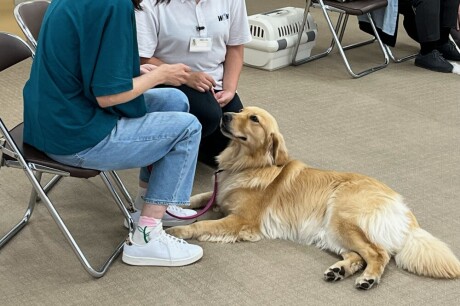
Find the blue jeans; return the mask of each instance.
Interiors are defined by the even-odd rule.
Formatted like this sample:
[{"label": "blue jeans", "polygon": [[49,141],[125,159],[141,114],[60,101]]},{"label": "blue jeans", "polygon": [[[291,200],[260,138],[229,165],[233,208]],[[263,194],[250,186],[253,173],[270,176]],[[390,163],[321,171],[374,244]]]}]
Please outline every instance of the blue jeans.
[{"label": "blue jeans", "polygon": [[[141,168],[140,175],[140,180],[148,183],[147,192],[144,199],[147,204],[166,205],[180,205],[189,204],[193,183],[201,134],[201,126],[196,117],[188,113],[189,105],[186,96],[178,90],[167,88],[149,89],[144,95],[147,108],[147,114],[139,118],[121,118],[110,134],[94,147],[86,149],[78,153],[69,155],[61,155],[47,154],[52,158],[61,163],[78,167],[94,169],[102,171],[135,168]],[[146,168],[152,164],[155,171],[150,171]]]}]

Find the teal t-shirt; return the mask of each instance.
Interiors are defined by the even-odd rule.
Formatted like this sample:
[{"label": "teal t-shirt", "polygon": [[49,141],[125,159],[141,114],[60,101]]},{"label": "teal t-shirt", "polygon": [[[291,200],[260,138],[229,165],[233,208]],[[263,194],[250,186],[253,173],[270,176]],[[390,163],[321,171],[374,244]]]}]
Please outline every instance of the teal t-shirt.
[{"label": "teal t-shirt", "polygon": [[47,153],[62,155],[77,153],[94,146],[108,135],[121,117],[140,117],[146,114],[146,106],[142,95],[132,101],[112,107],[102,108],[97,103],[96,96],[116,94],[131,90],[133,86],[132,78],[140,75],[140,65],[136,35],[134,9],[131,0],[53,0],[45,14],[39,37],[37,52],[32,64],[30,77],[24,88],[24,141]]}]

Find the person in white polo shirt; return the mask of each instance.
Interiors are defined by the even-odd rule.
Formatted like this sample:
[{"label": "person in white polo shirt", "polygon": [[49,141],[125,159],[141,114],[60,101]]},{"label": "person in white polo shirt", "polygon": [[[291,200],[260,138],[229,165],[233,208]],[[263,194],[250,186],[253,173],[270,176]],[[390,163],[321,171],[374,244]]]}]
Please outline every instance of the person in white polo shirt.
[{"label": "person in white polo shirt", "polygon": [[237,112],[244,107],[237,93],[237,86],[243,63],[243,45],[251,40],[247,15],[245,0],[143,0],[142,5],[143,11],[136,11],[137,36],[141,63],[150,63],[158,66],[164,64],[183,63],[191,67],[192,71],[185,85],[177,87],[187,95],[190,105],[190,112],[197,117],[202,125],[202,137],[199,156],[199,161],[211,166],[216,167],[215,158],[228,144],[228,139],[220,133],[219,125],[223,112]]}]

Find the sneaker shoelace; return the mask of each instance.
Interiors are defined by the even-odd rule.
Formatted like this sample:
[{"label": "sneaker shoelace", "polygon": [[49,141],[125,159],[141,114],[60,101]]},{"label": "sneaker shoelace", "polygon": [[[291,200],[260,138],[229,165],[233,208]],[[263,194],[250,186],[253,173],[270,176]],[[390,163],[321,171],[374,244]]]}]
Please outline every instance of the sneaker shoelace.
[{"label": "sneaker shoelace", "polygon": [[[159,233],[159,240],[163,241],[164,242],[170,242],[173,244],[189,244],[184,240],[168,234],[163,230]],[[146,231],[147,227],[141,228],[143,227],[138,226],[138,230],[143,234],[143,238],[146,244],[150,241],[150,235],[151,231],[148,232]]]}]

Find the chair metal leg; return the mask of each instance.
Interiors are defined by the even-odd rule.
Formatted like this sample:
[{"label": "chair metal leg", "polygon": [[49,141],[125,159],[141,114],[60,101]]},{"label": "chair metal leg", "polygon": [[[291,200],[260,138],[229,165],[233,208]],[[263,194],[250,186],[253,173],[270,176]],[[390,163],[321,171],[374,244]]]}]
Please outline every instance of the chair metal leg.
[{"label": "chair metal leg", "polygon": [[117,187],[121,192],[126,200],[128,205],[128,211],[133,212],[137,210],[134,207],[134,202],[132,198],[118,175],[115,171],[109,171],[110,175],[117,186]]},{"label": "chair metal leg", "polygon": [[[110,265],[113,261],[120,253],[123,247],[125,239],[123,239],[102,266],[98,269],[93,268],[80,248],[47,195],[40,183],[41,175],[42,172],[35,169],[36,174],[32,171],[33,165],[29,165],[25,160],[22,155],[16,153],[15,157],[22,168],[33,187],[34,191],[31,196],[29,203],[29,208],[23,220],[10,231],[1,241],[1,246],[3,245],[21,229],[22,229],[29,219],[34,207],[36,200],[36,196],[40,196],[43,203],[56,223],[58,227],[66,238],[75,254],[86,271],[92,276],[98,278],[103,276],[107,271]],[[127,220],[130,226],[131,231],[133,228],[133,222],[129,213],[123,204],[120,198],[108,179],[105,173],[101,172],[101,177]],[[11,147],[13,152],[20,152],[16,145],[6,130],[6,128],[0,120],[0,127],[8,143]]]},{"label": "chair metal leg", "polygon": [[93,268],[80,248],[60,216],[43,189],[37,180],[32,174],[31,170],[27,166],[25,170],[29,179],[39,196],[41,197],[42,201],[61,231],[71,246],[72,249],[82,265],[87,272],[92,276],[98,278],[103,276],[107,271],[110,265],[113,261],[120,253],[122,250],[124,242],[124,238],[119,244],[114,251],[100,268],[98,269]]},{"label": "chair metal leg", "polygon": [[[330,54],[333,49],[335,44],[335,41],[332,37],[330,45],[325,51],[308,57],[303,59],[297,60],[297,56],[298,52],[302,39],[303,32],[305,27],[311,5],[312,5],[311,0],[306,0],[306,4],[302,23],[300,27],[301,30],[298,32],[298,36],[297,41],[294,47],[292,59],[291,64],[297,66],[317,59],[322,58]],[[338,33],[340,29],[342,22],[343,14],[340,14],[337,22],[335,31]]]},{"label": "chair metal leg", "polygon": [[[51,189],[58,183],[63,176],[62,175],[58,175],[56,174],[43,188],[44,192],[48,194]],[[41,198],[38,196],[37,195],[36,201],[39,202],[41,201]]]},{"label": "chair metal leg", "polygon": [[[33,177],[28,176],[35,189],[41,197],[44,204],[50,213],[52,217],[67,240],[70,244],[74,252],[86,271],[92,276],[96,278],[104,276],[114,259],[121,253],[125,239],[120,242],[113,253],[109,257],[99,269],[95,269],[90,263],[80,248],[65,224],[55,208],[42,188],[37,180]],[[116,202],[127,219],[131,218],[128,212],[122,203],[118,195],[111,185],[106,183],[107,177],[101,171],[101,176],[108,187]],[[31,171],[27,167],[25,171]]]},{"label": "chair metal leg", "polygon": [[[299,30],[298,33],[297,41],[294,47],[294,49],[291,63],[293,64],[291,65],[299,65],[304,63],[308,61],[303,60],[299,60],[299,61],[296,59],[301,42],[302,36],[303,35],[307,19],[310,7],[311,7],[311,0],[306,0],[306,4],[304,12],[303,20]],[[317,58],[322,57],[328,54],[332,49],[331,47],[328,53],[323,55],[323,53],[320,55],[322,56],[316,55]],[[312,57],[311,55],[308,59]]]},{"label": "chair metal leg", "polygon": [[[36,202],[37,192],[33,188],[30,197],[28,207],[21,220],[7,233],[0,239],[0,249],[17,234],[23,229],[30,219],[35,207]],[[14,143],[9,134],[8,130],[0,118],[0,129],[2,136],[0,139],[0,168],[5,165],[3,162],[3,154],[5,154],[16,157],[14,151],[7,149],[6,144],[12,143],[13,149],[17,148]],[[31,175],[36,179],[41,180],[41,172],[35,172],[35,174],[30,171]],[[21,160],[25,163],[23,159]]]},{"label": "chair metal leg", "polygon": [[[384,68],[388,65],[389,61],[389,57],[385,50],[383,43],[380,39],[370,13],[366,14],[369,21],[373,29],[376,38],[379,44],[381,50],[384,56],[384,63],[380,65],[364,70],[360,72],[356,73],[352,70],[343,48],[339,39],[334,29],[330,18],[325,7],[321,5],[321,9],[327,21],[329,27],[335,40],[344,63],[348,72],[351,76],[355,78],[359,78],[366,75],[376,71]],[[317,0],[320,1],[322,4],[322,0]]]},{"label": "chair metal leg", "polygon": [[391,48],[387,45],[385,45],[385,48],[387,53],[392,61],[396,63],[401,63],[405,61],[410,60],[416,57],[418,53],[407,55],[400,58],[396,58],[391,50]]},{"label": "chair metal leg", "polygon": [[[347,50],[359,47],[366,45],[371,44],[377,40],[374,36],[373,38],[370,39],[365,41],[343,46],[343,50]],[[349,15],[345,13],[345,17],[342,25],[341,28],[339,39],[340,42],[343,42],[342,41],[346,27],[348,23]],[[343,13],[340,15],[344,15]]]},{"label": "chair metal leg", "polygon": [[[0,239],[0,248],[1,248],[12,238],[23,229],[30,219],[31,216],[34,210],[36,202],[37,194],[36,189],[32,188],[28,207],[22,219],[5,235]],[[40,181],[41,179],[42,173],[40,172],[36,172],[35,175],[37,180]]]},{"label": "chair metal leg", "polygon": [[47,193],[59,182],[62,177],[63,176],[57,175],[55,175],[43,188],[46,193]]},{"label": "chair metal leg", "polygon": [[[101,172],[100,175],[107,188],[112,195],[112,196],[126,219],[129,226],[129,232],[133,232],[134,228],[134,223],[129,211],[128,210],[123,203],[120,197],[105,172]],[[129,197],[131,199],[128,192],[127,191],[116,173],[115,174],[111,173],[112,177],[117,178],[115,179],[117,186],[119,183],[119,188],[121,189],[125,196]],[[132,204],[132,199],[131,202]]]}]

